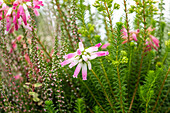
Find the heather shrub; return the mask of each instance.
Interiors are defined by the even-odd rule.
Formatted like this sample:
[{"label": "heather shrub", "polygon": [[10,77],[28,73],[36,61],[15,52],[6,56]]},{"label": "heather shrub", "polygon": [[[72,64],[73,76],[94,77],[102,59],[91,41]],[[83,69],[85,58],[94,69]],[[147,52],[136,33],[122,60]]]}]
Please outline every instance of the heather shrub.
[{"label": "heather shrub", "polygon": [[[122,0],[123,4],[119,4],[116,0],[96,0],[92,5],[84,0],[10,0],[0,0],[0,91],[0,113],[21,113],[23,112],[30,113],[86,113],[169,113],[169,97],[170,71],[170,25],[169,16],[165,16],[170,13],[166,12],[165,4],[169,2],[165,0],[154,1],[156,0]],[[120,19],[114,12],[122,12]],[[116,17],[120,20],[117,22],[113,21]]]}]

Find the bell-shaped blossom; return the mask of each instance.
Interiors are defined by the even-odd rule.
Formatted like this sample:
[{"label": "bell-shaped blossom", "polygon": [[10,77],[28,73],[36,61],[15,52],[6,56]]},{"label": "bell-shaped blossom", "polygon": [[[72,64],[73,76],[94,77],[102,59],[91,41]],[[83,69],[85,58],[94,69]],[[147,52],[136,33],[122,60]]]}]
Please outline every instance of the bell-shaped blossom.
[{"label": "bell-shaped blossom", "polygon": [[5,16],[8,11],[9,7],[5,4],[3,0],[0,0],[0,20],[4,19]]},{"label": "bell-shaped blossom", "polygon": [[105,44],[100,48],[105,49],[110,45],[110,44],[111,43],[107,43]]},{"label": "bell-shaped blossom", "polygon": [[159,40],[157,38],[150,34],[150,32],[151,32],[156,28],[152,29],[151,27],[151,25],[147,30],[149,35],[149,39],[148,37],[146,41],[146,46],[145,51],[149,51],[153,48],[157,51],[158,51],[159,45]]},{"label": "bell-shaped blossom", "polygon": [[87,48],[88,49],[85,49],[83,43],[81,42],[79,42],[79,47],[76,52],[72,53],[70,53],[64,56],[63,58],[65,59],[64,61],[60,63],[62,67],[63,66],[66,66],[64,65],[70,64],[69,67],[71,68],[77,65],[77,66],[73,75],[74,78],[78,78],[77,77],[82,68],[82,76],[83,80],[87,80],[87,66],[90,71],[92,67],[92,66],[90,62],[90,60],[92,60],[96,58],[101,56],[105,56],[109,54],[109,52],[107,51],[101,51],[97,52],[99,47],[101,46],[101,43],[95,45],[95,46]]},{"label": "bell-shaped blossom", "polygon": [[[133,40],[136,41],[137,41],[137,34],[140,32],[138,28],[136,31],[129,31],[129,41]],[[122,43],[123,44],[128,42],[128,33],[126,29],[124,28],[121,30],[122,34],[122,38],[125,39]]]},{"label": "bell-shaped blossom", "polygon": [[151,32],[156,29],[154,27],[153,30],[151,26],[149,27],[148,27],[146,31]]}]

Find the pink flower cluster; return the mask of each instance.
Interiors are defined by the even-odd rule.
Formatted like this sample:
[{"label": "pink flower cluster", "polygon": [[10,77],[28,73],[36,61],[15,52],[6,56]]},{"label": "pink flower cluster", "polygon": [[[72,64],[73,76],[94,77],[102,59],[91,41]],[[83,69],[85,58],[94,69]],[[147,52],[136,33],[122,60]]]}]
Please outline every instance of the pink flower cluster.
[{"label": "pink flower cluster", "polygon": [[15,50],[17,46],[16,42],[21,40],[22,36],[20,35],[13,41],[12,42],[11,46],[12,44],[12,46],[9,53],[11,53]]},{"label": "pink flower cluster", "polygon": [[[82,76],[83,80],[87,80],[87,67],[88,65],[88,69],[91,70],[91,65],[90,60],[92,60],[96,58],[101,56],[105,56],[109,54],[109,52],[107,51],[101,51],[97,52],[99,47],[103,44],[100,43],[95,45],[95,46],[87,48],[88,49],[85,49],[82,42],[79,42],[79,47],[76,52],[72,53],[70,53],[64,56],[65,60],[66,61],[60,62],[61,66],[66,66],[64,65],[70,64],[69,67],[71,68],[76,65],[77,65],[77,66],[74,73],[73,77],[76,78],[77,78],[78,75],[82,67]],[[108,44],[104,44],[101,48],[105,48],[110,44],[106,43]]]},{"label": "pink flower cluster", "polygon": [[9,2],[4,0],[0,0],[0,20],[5,19],[6,19],[6,25],[7,29],[5,29],[11,33],[15,30],[18,30],[19,27],[22,23],[23,20],[23,26],[31,30],[31,29],[27,23],[28,19],[29,21],[30,15],[30,14],[28,10],[29,8],[33,8],[35,14],[37,17],[39,14],[37,10],[38,9],[40,9],[40,6],[43,6],[43,2],[38,0],[33,0],[33,7],[32,6],[31,0],[16,0]]},{"label": "pink flower cluster", "polygon": [[[146,47],[145,49],[145,53],[146,51],[150,51],[152,48],[153,47],[157,52],[159,45],[159,40],[155,37],[152,35],[150,35],[150,31],[151,33],[154,29],[151,28],[151,25],[147,30],[147,31],[149,35],[149,39],[148,37],[145,43]],[[140,32],[138,28],[136,31],[130,31],[129,41],[134,40],[134,41],[138,41],[137,38],[138,33]],[[122,34],[122,38],[126,40],[121,43],[124,44],[128,42],[128,34],[126,29],[124,28],[121,30]]]},{"label": "pink flower cluster", "polygon": [[159,40],[155,37],[152,35],[150,35],[150,31],[151,33],[154,29],[151,28],[151,26],[147,29],[149,36],[149,37],[146,41],[146,47],[145,51],[149,51],[153,48],[152,47],[157,51],[158,51],[159,45]]},{"label": "pink flower cluster", "polygon": [[[133,40],[136,41],[137,41],[137,34],[140,32],[138,28],[136,31],[129,31],[129,35],[130,33],[129,37],[129,41]],[[128,42],[128,33],[126,29],[124,28],[121,30],[122,34],[122,38],[126,40],[121,43],[123,44]]]}]

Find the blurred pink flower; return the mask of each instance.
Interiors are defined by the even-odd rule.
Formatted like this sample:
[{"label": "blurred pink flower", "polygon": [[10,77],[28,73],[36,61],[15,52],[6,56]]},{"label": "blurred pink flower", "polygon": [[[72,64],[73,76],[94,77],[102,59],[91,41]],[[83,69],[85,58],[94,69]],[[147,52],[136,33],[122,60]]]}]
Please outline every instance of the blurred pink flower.
[{"label": "blurred pink flower", "polygon": [[14,75],[15,80],[23,80],[23,79],[20,75],[16,75],[15,77]]},{"label": "blurred pink flower", "polygon": [[62,67],[63,66],[66,66],[64,65],[70,64],[69,67],[71,68],[77,65],[77,66],[73,75],[73,77],[77,78],[78,75],[81,69],[82,69],[82,76],[83,80],[87,80],[87,66],[89,70],[91,70],[91,66],[92,68],[90,61],[91,60],[95,59],[96,58],[101,56],[105,56],[109,54],[109,52],[107,51],[101,51],[97,52],[99,47],[101,46],[101,43],[95,45],[95,46],[87,48],[88,49],[85,49],[83,43],[81,42],[79,42],[79,47],[76,52],[72,53],[70,53],[64,56],[63,58],[65,58],[65,61],[64,61],[60,63]]},{"label": "blurred pink flower", "polygon": [[148,51],[149,51],[153,48],[152,47],[157,51],[158,51],[159,45],[159,40],[155,37],[152,35],[150,35],[150,31],[151,33],[155,28],[152,29],[151,26],[147,29],[149,36],[149,37],[146,41],[146,45],[145,52]]},{"label": "blurred pink flower", "polygon": [[[129,31],[129,41],[133,40],[136,41],[137,41],[137,34],[140,32],[138,28],[136,31]],[[123,27],[122,31],[121,29],[122,34],[122,38],[126,40],[121,43],[124,44],[128,42],[128,34],[127,30]]]},{"label": "blurred pink flower", "polygon": [[110,45],[110,44],[111,43],[107,43],[105,44],[100,48],[105,49]]},{"label": "blurred pink flower", "polygon": [[12,46],[9,53],[10,53],[14,52],[12,51],[15,50],[17,46],[16,42],[21,40],[22,36],[23,35],[19,35],[12,43],[11,46],[12,44]]},{"label": "blurred pink flower", "polygon": [[147,28],[148,33],[149,32],[151,32],[156,29],[154,27],[152,30],[151,26]]},{"label": "blurred pink flower", "polygon": [[10,53],[14,52],[12,51],[16,49],[17,45],[15,41],[13,41],[12,44],[12,46],[9,53]]},{"label": "blurred pink flower", "polygon": [[32,65],[32,63],[31,62],[28,54],[23,55],[25,56],[25,60],[29,63],[28,64]]},{"label": "blurred pink flower", "polygon": [[[30,16],[29,10],[27,9],[31,8],[33,8],[33,11],[34,9],[34,14],[37,16],[39,16],[39,14],[37,10],[38,9],[40,9],[40,6],[44,6],[43,2],[38,0],[33,0],[33,7],[32,7],[31,2],[31,0],[17,0],[11,1],[11,6],[7,5],[3,0],[0,0],[0,20],[3,19],[2,17],[4,17],[4,19],[6,19],[6,25],[7,29],[6,30],[10,32],[8,33],[12,33],[14,30],[15,27],[15,30],[18,30],[19,27],[22,23],[23,20],[23,25],[24,27],[32,30],[33,29],[29,27],[27,21],[29,20]],[[4,11],[4,16],[3,15],[2,11],[3,13]]]}]

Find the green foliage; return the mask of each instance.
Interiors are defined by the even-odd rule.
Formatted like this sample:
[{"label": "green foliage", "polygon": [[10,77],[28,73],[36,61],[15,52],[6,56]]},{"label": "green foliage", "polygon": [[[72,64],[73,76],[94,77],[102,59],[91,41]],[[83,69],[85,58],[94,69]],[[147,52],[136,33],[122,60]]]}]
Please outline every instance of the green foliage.
[{"label": "green foliage", "polygon": [[97,113],[102,113],[101,109],[97,106],[94,107],[94,112]]},{"label": "green foliage", "polygon": [[74,112],[77,113],[86,113],[86,111],[83,99],[79,98],[78,97],[76,104],[75,103],[75,108]]},{"label": "green foliage", "polygon": [[53,102],[51,100],[47,100],[46,102],[45,100],[45,107],[46,113],[57,113],[57,111],[55,111],[55,108]]}]

